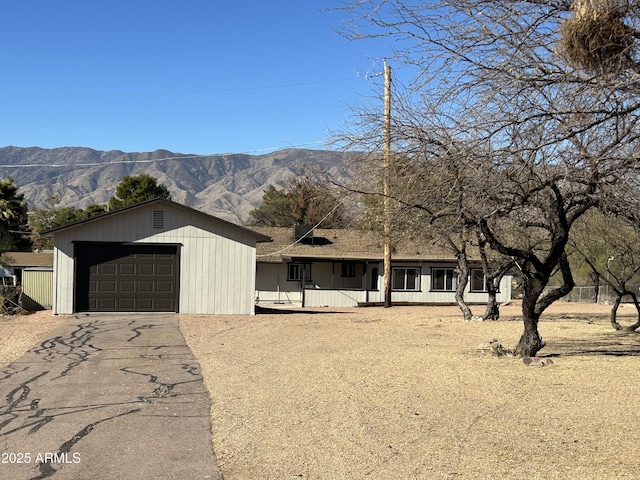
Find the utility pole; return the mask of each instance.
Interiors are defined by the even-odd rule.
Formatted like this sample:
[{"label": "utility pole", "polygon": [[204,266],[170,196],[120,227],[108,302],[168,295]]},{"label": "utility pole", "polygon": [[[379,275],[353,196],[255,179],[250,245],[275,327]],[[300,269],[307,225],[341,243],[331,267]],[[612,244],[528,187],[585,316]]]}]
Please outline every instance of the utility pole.
[{"label": "utility pole", "polygon": [[391,226],[390,197],[390,188],[389,183],[391,160],[391,67],[385,64],[384,69],[384,151],[383,174],[383,199],[384,221],[384,307],[388,308],[392,306],[392,302],[391,298],[392,288],[391,249]]}]

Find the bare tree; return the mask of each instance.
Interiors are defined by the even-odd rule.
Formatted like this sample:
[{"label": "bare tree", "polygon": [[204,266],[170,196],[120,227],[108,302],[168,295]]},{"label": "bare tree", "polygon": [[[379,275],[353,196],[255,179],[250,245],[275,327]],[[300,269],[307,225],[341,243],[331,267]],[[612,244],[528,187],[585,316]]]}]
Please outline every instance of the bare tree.
[{"label": "bare tree", "polygon": [[[412,75],[402,96],[395,103],[394,148],[409,157],[417,158],[433,148],[435,137],[450,138],[456,148],[436,157],[445,165],[463,160],[463,167],[453,169],[475,177],[475,182],[465,183],[465,199],[456,214],[449,212],[446,217],[474,221],[490,248],[512,259],[524,278],[522,311],[524,331],[516,348],[517,355],[534,356],[545,344],[537,329],[540,316],[555,301],[570,292],[574,283],[567,256],[570,231],[576,221],[592,207],[615,209],[638,198],[626,196],[625,184],[635,179],[637,164],[640,78],[630,69],[586,71],[560,54],[561,27],[572,15],[570,2],[558,0],[501,1],[467,0],[418,1],[414,0],[360,0],[347,7],[352,22],[344,34],[354,39],[393,37],[395,50],[382,55],[405,66],[403,71]],[[398,202],[442,219],[436,204],[399,196]],[[440,182],[428,187],[438,190],[435,198],[447,198],[452,184]],[[544,293],[552,274],[559,270],[563,284]],[[374,129],[351,136],[371,142],[378,132]],[[416,174],[410,193],[415,192],[422,178]],[[371,118],[371,109],[360,118]]]},{"label": "bare tree", "polygon": [[610,321],[614,329],[619,330],[623,328],[617,320],[617,312],[624,296],[629,296],[632,300],[638,313],[638,320],[624,329],[634,331],[640,327],[640,305],[636,291],[640,283],[640,232],[639,225],[620,216],[604,215],[597,211],[593,211],[581,219],[572,233],[571,245],[579,257],[605,285],[616,294],[611,308]]},{"label": "bare tree", "polygon": [[482,233],[481,229],[477,228],[476,230],[478,251],[481,259],[483,270],[485,285],[488,295],[485,313],[482,317],[483,320],[499,320],[500,315],[499,306],[497,300],[497,295],[501,281],[505,275],[515,268],[515,262],[511,258],[498,254],[490,250],[486,237]]}]

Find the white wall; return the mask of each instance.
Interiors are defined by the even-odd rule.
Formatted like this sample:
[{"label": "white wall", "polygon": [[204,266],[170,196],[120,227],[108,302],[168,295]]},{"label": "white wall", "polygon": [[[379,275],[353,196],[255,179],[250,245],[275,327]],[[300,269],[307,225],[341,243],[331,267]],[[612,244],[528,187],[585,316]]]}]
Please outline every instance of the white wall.
[{"label": "white wall", "polygon": [[[383,263],[369,262],[366,283],[368,289],[371,284],[371,275],[374,268],[378,268],[378,290],[369,290],[367,298],[362,289],[363,265],[358,265],[355,278],[341,278],[340,262],[335,262],[335,268],[331,262],[317,262],[312,265],[312,282],[307,287],[305,294],[305,306],[356,306],[358,302],[384,302]],[[258,263],[257,275],[256,295],[261,303],[271,303],[278,300],[288,303],[301,303],[300,282],[287,282],[287,261],[279,264]],[[393,267],[420,267],[420,289],[416,291],[392,291],[392,302],[433,303],[455,303],[455,291],[431,291],[431,275],[432,267],[443,268],[454,268],[454,264],[422,264],[418,262],[396,262]],[[498,302],[504,302],[511,299],[511,277],[504,277],[500,285],[500,291],[497,298]],[[465,300],[470,303],[483,303],[487,301],[487,294],[483,292],[470,292],[470,282],[465,292]],[[277,290],[279,285],[279,295]]]},{"label": "white wall", "polygon": [[301,293],[300,282],[287,281],[287,263],[258,263],[257,267],[256,284],[256,299],[258,303],[275,303],[300,304],[301,300]]}]

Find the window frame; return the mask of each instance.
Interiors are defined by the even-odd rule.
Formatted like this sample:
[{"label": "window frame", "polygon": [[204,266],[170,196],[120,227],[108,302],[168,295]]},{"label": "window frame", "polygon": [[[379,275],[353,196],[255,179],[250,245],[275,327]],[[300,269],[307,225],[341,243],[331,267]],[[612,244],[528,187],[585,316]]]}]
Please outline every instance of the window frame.
[{"label": "window frame", "polygon": [[[431,267],[431,291],[438,292],[455,292],[456,290],[458,281],[457,274],[454,267]],[[443,287],[436,287],[436,282],[439,277],[436,274],[436,272],[444,272],[444,274],[441,278],[443,279]]]},{"label": "window frame", "polygon": [[[486,275],[484,274],[484,270],[481,268],[471,268],[470,271],[470,291],[476,293],[488,293]],[[482,276],[482,284],[483,288],[481,289],[474,288],[474,273],[479,272]],[[500,293],[500,288],[499,284],[496,291]]]},{"label": "window frame", "polygon": [[[411,266],[404,267],[392,267],[392,291],[403,292],[417,292],[421,291],[421,267]],[[409,278],[408,272],[413,270],[414,274],[413,278],[414,286],[410,288],[408,286],[409,282]],[[398,287],[396,283],[396,279],[399,278],[397,272],[403,271],[402,278],[402,287]]]},{"label": "window frame", "polygon": [[[470,292],[487,293],[486,281],[486,277],[483,269],[477,268],[471,268],[470,271]],[[476,281],[482,281],[482,288],[478,288],[475,284]]]},{"label": "window frame", "polygon": [[[293,281],[302,282],[302,274],[303,268],[305,273],[305,283],[311,282],[311,263],[299,262],[287,262],[287,281]],[[292,275],[292,268],[297,266],[297,271],[296,275]]]},{"label": "window frame", "polygon": [[342,262],[341,265],[341,277],[344,278],[355,278],[356,276],[356,264],[353,262]]}]

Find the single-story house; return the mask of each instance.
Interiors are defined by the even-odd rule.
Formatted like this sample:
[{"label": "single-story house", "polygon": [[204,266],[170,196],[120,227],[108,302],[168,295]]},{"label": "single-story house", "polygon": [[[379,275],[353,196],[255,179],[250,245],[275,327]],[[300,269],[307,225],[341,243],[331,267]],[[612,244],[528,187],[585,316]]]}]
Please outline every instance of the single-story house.
[{"label": "single-story house", "polygon": [[[382,238],[374,232],[334,229],[315,229],[305,237],[306,230],[298,228],[254,227],[259,232],[272,238],[274,242],[257,245],[256,301],[260,304],[292,304],[313,307],[331,306],[346,307],[384,302],[384,247]],[[435,246],[403,241],[392,250],[392,302],[412,304],[446,304],[455,302],[455,291],[457,283],[456,261],[451,253]],[[484,274],[480,263],[477,259],[472,265],[465,300],[469,303],[486,303],[487,299]],[[505,276],[501,281],[497,301],[503,302],[511,299],[511,276]]]},{"label": "single-story house", "polygon": [[0,257],[0,276],[3,278],[2,283],[5,285],[22,285],[22,272],[29,269],[40,270],[44,270],[51,269],[53,262],[53,253],[47,252],[5,252]]},{"label": "single-story house", "polygon": [[195,314],[253,314],[255,303],[256,243],[271,241],[268,236],[169,200],[157,198],[47,231],[42,234],[54,237],[54,273],[52,310],[54,314],[66,314],[78,312],[173,312]]},{"label": "single-story house", "polygon": [[53,276],[53,252],[5,252],[0,257],[0,272],[2,285],[18,286],[18,302],[21,307],[29,311],[41,310],[51,308]]}]

